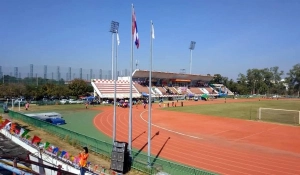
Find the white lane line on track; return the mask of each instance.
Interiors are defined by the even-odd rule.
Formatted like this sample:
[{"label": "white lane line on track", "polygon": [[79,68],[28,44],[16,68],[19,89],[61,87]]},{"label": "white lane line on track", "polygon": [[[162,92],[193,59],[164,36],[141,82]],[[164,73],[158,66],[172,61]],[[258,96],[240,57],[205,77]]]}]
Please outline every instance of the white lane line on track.
[{"label": "white lane line on track", "polygon": [[[201,140],[204,138],[202,138],[190,135],[175,131],[171,130],[168,129],[157,125],[151,123],[151,125],[164,130],[177,134],[188,137]],[[147,109],[145,112],[144,110],[141,114],[140,112],[140,118],[147,123],[149,122],[147,121],[142,117],[143,113],[148,111]]]},{"label": "white lane line on track", "polygon": [[[278,170],[277,170],[273,170],[277,172],[283,172]],[[271,169],[269,168],[262,168],[265,169]],[[223,167],[222,169],[227,169]],[[208,157],[207,160],[210,160]],[[253,165],[251,166],[255,166],[257,165]],[[146,112],[145,110],[143,113]],[[141,116],[141,115],[142,114],[138,115]],[[105,117],[106,119],[108,118],[106,117]],[[142,121],[145,122],[145,120]],[[283,168],[286,169],[288,168]],[[107,116],[106,114],[105,116]],[[106,121],[108,121],[107,119]],[[297,171],[299,171],[298,169]],[[123,114],[123,116],[124,116],[124,115]],[[111,124],[111,121],[110,122]],[[260,171],[259,170],[259,172],[260,172]]]}]

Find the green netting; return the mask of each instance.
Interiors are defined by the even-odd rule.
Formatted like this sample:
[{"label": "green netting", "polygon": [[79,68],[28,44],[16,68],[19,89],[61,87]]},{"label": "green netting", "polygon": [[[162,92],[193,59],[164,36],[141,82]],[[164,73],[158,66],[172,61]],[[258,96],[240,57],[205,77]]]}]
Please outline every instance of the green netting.
[{"label": "green netting", "polygon": [[[29,117],[23,114],[12,111],[9,112],[10,117],[23,121],[31,125],[35,126],[53,134],[65,140],[71,144],[76,144],[82,146],[87,146],[93,151],[102,155],[106,156],[110,158],[112,150],[113,144],[102,141],[96,139],[61,127],[54,125],[44,121]],[[150,158],[152,165],[149,167],[147,162],[148,158],[145,153],[134,150],[132,150],[132,168],[136,169],[143,172],[147,174],[156,174],[159,172],[165,172],[169,174],[176,175],[214,175],[215,173],[210,172],[192,167],[186,166],[181,164],[166,160],[153,157]]]}]

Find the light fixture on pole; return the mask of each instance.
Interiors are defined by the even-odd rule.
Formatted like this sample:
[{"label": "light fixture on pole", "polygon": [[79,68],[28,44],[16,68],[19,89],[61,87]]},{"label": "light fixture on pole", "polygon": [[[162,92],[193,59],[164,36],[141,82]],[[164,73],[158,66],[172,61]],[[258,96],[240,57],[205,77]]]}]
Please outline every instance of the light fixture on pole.
[{"label": "light fixture on pole", "polygon": [[117,33],[119,26],[119,22],[113,21],[112,20],[111,25],[110,31],[112,34],[112,61],[111,59],[112,63],[111,78],[113,81],[114,75],[113,77],[114,73],[114,67],[113,63],[114,55],[113,56],[114,52],[114,34]]},{"label": "light fixture on pole", "polygon": [[191,41],[189,49],[190,49],[190,74],[192,74],[192,50],[194,50],[196,42],[195,41]]},{"label": "light fixture on pole", "polygon": [[119,24],[118,22],[114,21],[111,22],[111,27],[110,31],[112,34],[112,72],[111,70],[112,77],[111,77],[114,82],[114,106],[113,123],[113,144],[116,139],[116,73],[114,73],[114,54],[113,56],[114,52],[114,34],[118,32]]}]

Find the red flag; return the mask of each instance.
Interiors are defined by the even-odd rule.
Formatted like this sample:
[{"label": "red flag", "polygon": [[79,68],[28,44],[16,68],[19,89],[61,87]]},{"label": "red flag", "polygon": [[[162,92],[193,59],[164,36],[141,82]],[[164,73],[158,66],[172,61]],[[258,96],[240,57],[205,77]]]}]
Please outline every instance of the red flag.
[{"label": "red flag", "polygon": [[7,119],[5,119],[5,120],[0,127],[0,129],[4,128],[10,121]]},{"label": "red flag", "polygon": [[132,4],[132,33],[134,42],[138,50],[139,46],[140,42],[139,43],[138,30],[137,25],[135,11],[134,12],[134,7]]},{"label": "red flag", "polygon": [[32,144],[37,143],[39,143],[41,140],[42,139],[36,136],[34,136],[32,140]]},{"label": "red flag", "polygon": [[16,123],[11,123],[10,133],[13,134],[16,128]]}]

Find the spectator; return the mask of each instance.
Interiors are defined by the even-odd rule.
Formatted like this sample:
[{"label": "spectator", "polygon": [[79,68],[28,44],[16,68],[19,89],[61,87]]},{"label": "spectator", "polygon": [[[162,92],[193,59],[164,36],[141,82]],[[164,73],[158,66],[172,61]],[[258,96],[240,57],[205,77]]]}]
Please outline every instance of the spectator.
[{"label": "spectator", "polygon": [[84,175],[87,169],[86,170],[88,156],[89,156],[88,152],[88,148],[87,147],[83,147],[83,151],[79,154],[80,161],[79,159],[80,173],[80,175]]}]

